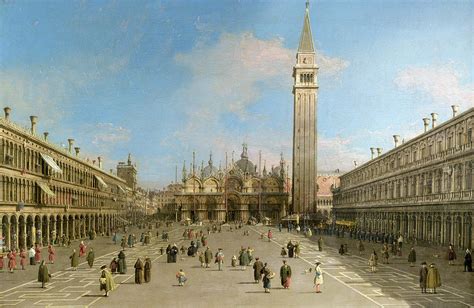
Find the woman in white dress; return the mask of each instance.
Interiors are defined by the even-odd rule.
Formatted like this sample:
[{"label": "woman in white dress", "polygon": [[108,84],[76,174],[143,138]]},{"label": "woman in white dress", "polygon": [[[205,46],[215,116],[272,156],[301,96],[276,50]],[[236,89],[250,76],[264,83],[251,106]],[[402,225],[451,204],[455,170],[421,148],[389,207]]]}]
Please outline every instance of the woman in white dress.
[{"label": "woman in white dress", "polygon": [[316,262],[315,274],[314,283],[316,289],[316,293],[321,293],[320,289],[320,285],[323,284],[323,274],[322,270],[320,266],[321,263],[320,262]]}]

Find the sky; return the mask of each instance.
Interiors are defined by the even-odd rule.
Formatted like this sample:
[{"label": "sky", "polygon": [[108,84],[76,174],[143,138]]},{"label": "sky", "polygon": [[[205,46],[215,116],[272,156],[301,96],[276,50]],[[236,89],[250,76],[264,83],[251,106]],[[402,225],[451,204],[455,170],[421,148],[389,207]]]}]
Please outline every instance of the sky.
[{"label": "sky", "polygon": [[[104,157],[106,169],[114,168],[118,161],[125,161],[129,152],[138,167],[139,181],[143,187],[160,188],[174,180],[177,165],[179,182],[184,159],[188,170],[195,150],[197,163],[206,165],[212,150],[214,165],[225,164],[226,151],[229,161],[239,159],[243,142],[248,145],[250,159],[257,163],[259,150],[268,169],[280,161],[280,152],[291,167],[292,149],[292,69],[303,24],[305,1],[208,0],[144,1],[31,1],[1,0],[0,8],[0,105],[12,107],[12,121],[29,126],[29,115],[39,116],[38,131],[49,131],[51,140],[58,144],[67,144],[67,138],[74,138],[84,158]],[[319,69],[318,116],[318,171],[351,171],[355,160],[359,165],[370,159],[370,147],[380,147],[387,151],[394,147],[392,135],[397,134],[407,140],[423,132],[422,118],[437,111],[441,123],[451,117],[450,105],[457,104],[462,112],[474,105],[474,1],[377,1],[373,0],[331,1],[310,1],[310,18]]]}]

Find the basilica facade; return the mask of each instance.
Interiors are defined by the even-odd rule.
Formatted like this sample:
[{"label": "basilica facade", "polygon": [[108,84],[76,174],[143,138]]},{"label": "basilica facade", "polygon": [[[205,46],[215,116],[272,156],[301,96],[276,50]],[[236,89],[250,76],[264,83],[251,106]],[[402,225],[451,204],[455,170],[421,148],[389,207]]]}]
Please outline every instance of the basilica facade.
[{"label": "basilica facade", "polygon": [[178,219],[196,221],[241,221],[245,222],[253,217],[257,220],[270,219],[275,222],[287,215],[288,197],[287,185],[288,180],[285,168],[285,163],[282,157],[278,166],[267,172],[266,167],[260,172],[255,164],[249,160],[247,147],[244,143],[240,161],[232,162],[227,168],[215,167],[211,154],[207,165],[196,169],[194,162],[188,172],[184,163],[182,173],[182,181],[183,185],[181,191],[175,194],[175,202]]}]

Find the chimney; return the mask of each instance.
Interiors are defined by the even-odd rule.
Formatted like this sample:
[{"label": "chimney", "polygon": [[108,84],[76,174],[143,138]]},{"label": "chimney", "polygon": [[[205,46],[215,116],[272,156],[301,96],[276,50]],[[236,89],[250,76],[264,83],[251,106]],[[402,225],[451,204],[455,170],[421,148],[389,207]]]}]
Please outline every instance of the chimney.
[{"label": "chimney", "polygon": [[393,135],[394,142],[394,146],[397,147],[399,146],[400,140],[400,136],[398,135]]},{"label": "chimney", "polygon": [[80,151],[80,147],[76,147],[74,148],[76,156],[79,156]]},{"label": "chimney", "polygon": [[6,107],[4,108],[5,120],[9,120],[10,112],[11,112],[11,108],[10,107]]},{"label": "chimney", "polygon": [[44,137],[44,140],[47,141],[49,133],[50,132],[45,132],[43,133]]},{"label": "chimney", "polygon": [[381,155],[382,154],[382,150],[384,149],[381,148],[377,148],[377,157]]},{"label": "chimney", "polygon": [[371,147],[370,149],[371,153],[371,159],[374,159],[375,155],[376,151],[375,153],[375,148]]},{"label": "chimney", "polygon": [[435,128],[436,127],[436,123],[438,116],[438,114],[436,113],[431,113],[432,121],[432,128]]},{"label": "chimney", "polygon": [[35,135],[36,133],[36,126],[38,118],[37,116],[32,115],[31,117],[30,115],[31,127],[31,134]]},{"label": "chimney", "polygon": [[452,108],[453,116],[454,118],[457,114],[459,109],[459,106],[457,105],[452,105],[451,108]]},{"label": "chimney", "polygon": [[102,168],[102,159],[100,156],[96,159],[98,159],[98,164],[99,168]]},{"label": "chimney", "polygon": [[430,123],[430,119],[428,118],[423,118],[424,128],[424,132],[427,132],[428,130],[429,125]]},{"label": "chimney", "polygon": [[73,145],[75,140],[73,139],[68,139],[69,148],[68,150],[70,154],[72,151]]}]

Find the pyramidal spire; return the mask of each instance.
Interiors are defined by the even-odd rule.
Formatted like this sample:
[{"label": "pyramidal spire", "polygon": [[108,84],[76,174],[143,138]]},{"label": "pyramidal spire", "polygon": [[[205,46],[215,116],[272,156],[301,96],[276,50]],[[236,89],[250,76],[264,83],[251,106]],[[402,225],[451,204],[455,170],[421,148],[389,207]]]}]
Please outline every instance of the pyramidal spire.
[{"label": "pyramidal spire", "polygon": [[298,50],[298,52],[303,52],[303,53],[307,52],[311,53],[315,51],[314,50],[312,35],[310,23],[309,12],[309,1],[307,0],[306,5],[306,9],[305,13],[303,29],[301,35]]}]

